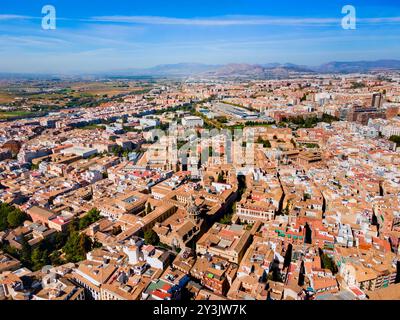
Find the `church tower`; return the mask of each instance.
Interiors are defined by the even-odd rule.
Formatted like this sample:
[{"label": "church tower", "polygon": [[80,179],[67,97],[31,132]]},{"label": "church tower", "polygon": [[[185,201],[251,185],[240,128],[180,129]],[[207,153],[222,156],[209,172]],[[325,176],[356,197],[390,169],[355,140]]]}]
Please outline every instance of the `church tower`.
[{"label": "church tower", "polygon": [[186,208],[188,214],[188,218],[194,222],[196,224],[199,222],[200,218],[200,209],[195,203],[195,199],[193,195],[191,195],[189,202]]}]

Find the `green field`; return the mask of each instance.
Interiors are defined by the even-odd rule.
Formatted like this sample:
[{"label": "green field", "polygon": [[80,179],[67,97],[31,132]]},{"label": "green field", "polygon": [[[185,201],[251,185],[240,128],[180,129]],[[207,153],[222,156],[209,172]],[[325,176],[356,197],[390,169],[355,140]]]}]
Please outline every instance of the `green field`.
[{"label": "green field", "polygon": [[79,129],[86,130],[94,130],[99,129],[104,130],[107,128],[103,125],[88,125],[83,127],[82,127]]},{"label": "green field", "polygon": [[35,112],[25,111],[0,111],[0,119],[6,119],[15,117],[26,116],[31,116],[31,115],[35,114]]}]

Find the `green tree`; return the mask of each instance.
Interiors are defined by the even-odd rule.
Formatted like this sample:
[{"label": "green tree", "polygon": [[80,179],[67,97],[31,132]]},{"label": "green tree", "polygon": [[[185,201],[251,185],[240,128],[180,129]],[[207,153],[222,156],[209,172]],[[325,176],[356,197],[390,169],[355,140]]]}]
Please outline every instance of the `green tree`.
[{"label": "green tree", "polygon": [[119,157],[121,156],[123,151],[124,151],[122,147],[118,145],[119,146],[114,146],[111,151],[111,153],[115,156],[119,156]]},{"label": "green tree", "polygon": [[79,230],[82,230],[86,228],[90,225],[101,219],[100,211],[96,208],[92,208],[94,209],[89,210],[85,216],[79,221]]},{"label": "green tree", "polygon": [[396,147],[400,147],[400,136],[394,135],[390,137],[389,140],[395,143],[396,143]]},{"label": "green tree", "polygon": [[80,234],[79,239],[79,247],[85,254],[91,250],[92,248],[93,243],[91,239],[87,236],[84,234]]},{"label": "green tree", "polygon": [[47,250],[43,250],[43,251],[38,247],[32,251],[31,260],[33,265],[33,269],[36,270],[38,270],[42,268],[43,266],[48,265],[51,263],[50,258]]},{"label": "green tree", "polygon": [[14,228],[20,226],[25,220],[29,219],[28,215],[27,215],[23,212],[17,208],[11,205],[4,203],[0,203],[0,231],[6,230],[6,229],[10,228]]},{"label": "green tree", "polygon": [[40,265],[41,257],[42,254],[39,248],[35,248],[32,252],[31,257],[31,259],[34,269],[37,270],[41,267],[38,266]]},{"label": "green tree", "polygon": [[259,137],[258,136],[257,143],[259,144],[263,144],[263,147],[266,148],[271,148],[271,144],[270,144],[269,140],[264,140],[263,138]]},{"label": "green tree", "polygon": [[32,255],[31,247],[27,241],[24,237],[22,237],[20,243],[21,244],[20,257],[21,262],[27,266],[30,267],[32,263],[31,260],[31,253]]},{"label": "green tree", "polygon": [[224,224],[230,224],[231,222],[232,216],[231,214],[227,214],[223,216],[219,222],[219,223]]},{"label": "green tree", "polygon": [[53,239],[53,243],[55,251],[56,250],[60,250],[65,244],[67,240],[68,236],[69,235],[65,232],[57,232]]},{"label": "green tree", "polygon": [[351,90],[352,89],[364,88],[366,85],[362,82],[352,82]]},{"label": "green tree", "polygon": [[289,215],[290,210],[289,207],[289,205],[290,207],[289,202],[287,202],[286,206],[282,211],[283,214],[285,215]]},{"label": "green tree", "polygon": [[158,244],[160,240],[159,239],[158,235],[152,230],[149,230],[144,233],[144,239],[146,244],[150,245],[154,245]]},{"label": "green tree", "polygon": [[7,221],[9,225],[11,228],[15,228],[23,224],[23,222],[27,220],[28,218],[27,214],[17,209],[13,209],[15,210],[10,211],[7,217]]},{"label": "green tree", "polygon": [[50,258],[51,264],[52,265],[56,266],[61,265],[65,263],[66,262],[62,260],[61,256],[61,252],[59,250],[55,250],[50,254]]},{"label": "green tree", "polygon": [[8,228],[8,224],[7,217],[8,217],[7,213],[6,213],[2,211],[0,211],[0,231],[3,231],[7,229]]},{"label": "green tree", "polygon": [[69,236],[72,232],[80,230],[79,229],[79,225],[80,221],[75,215],[73,219],[71,222],[68,226],[68,234]]},{"label": "green tree", "polygon": [[31,170],[38,170],[39,168],[39,164],[31,164]]},{"label": "green tree", "polygon": [[88,236],[84,234],[80,234],[76,231],[73,231],[69,236],[68,240],[63,248],[63,252],[65,253],[66,259],[69,262],[78,262],[84,260],[86,257],[86,253],[92,249],[93,244],[91,240]]},{"label": "green tree", "polygon": [[321,260],[321,264],[322,268],[331,270],[333,274],[335,274],[339,271],[338,270],[337,266],[333,259],[324,253],[322,249],[319,249],[319,253]]},{"label": "green tree", "polygon": [[307,193],[304,193],[303,197],[303,201],[305,201],[311,199],[311,195]]}]

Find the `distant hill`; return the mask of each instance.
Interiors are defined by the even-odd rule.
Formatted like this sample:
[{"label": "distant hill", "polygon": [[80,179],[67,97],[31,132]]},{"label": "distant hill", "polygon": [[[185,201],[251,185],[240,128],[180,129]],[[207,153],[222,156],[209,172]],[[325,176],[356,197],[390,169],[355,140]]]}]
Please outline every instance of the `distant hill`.
[{"label": "distant hill", "polygon": [[[308,73],[336,73],[340,74],[357,73],[364,73],[381,70],[400,70],[400,60],[379,60],[375,61],[355,61],[343,62],[335,61],[316,66],[297,65],[290,63],[283,64],[279,63],[252,64],[242,63],[234,63],[222,65],[214,65],[198,63],[188,63],[166,64],[159,65],[149,68],[140,68],[117,70],[106,72],[93,73],[89,75],[94,78],[115,77],[132,77],[136,78],[145,77],[169,77],[182,78],[186,77],[203,78],[218,78],[246,78],[265,79],[284,78],[292,75]],[[27,79],[32,78],[39,79],[58,76],[62,78],[66,76],[58,75],[0,73],[0,79],[23,78]]]},{"label": "distant hill", "polygon": [[134,69],[119,71],[115,71],[109,74],[119,75],[140,76],[152,76],[156,77],[160,76],[169,77],[200,77],[259,78],[266,79],[287,77],[294,74],[313,73],[358,73],[369,72],[379,70],[400,70],[400,60],[378,60],[376,61],[357,61],[341,62],[335,61],[313,67],[304,65],[298,65],[290,63],[281,64],[277,63],[254,64],[238,63],[234,63],[223,65],[210,65],[198,63],[183,63],[159,65],[151,68],[141,69]]},{"label": "distant hill", "polygon": [[211,65],[196,63],[179,63],[177,64],[167,64],[159,65],[149,68],[139,69],[130,69],[113,71],[107,74],[118,75],[141,76],[188,76],[214,70],[221,66],[215,65]]},{"label": "distant hill", "polygon": [[257,77],[264,76],[266,68],[262,67],[261,65],[241,64],[228,64],[211,71],[205,72],[203,75],[205,76],[222,77],[251,76]]},{"label": "distant hill", "polygon": [[376,70],[400,70],[400,60],[378,60],[376,61],[363,61],[341,62],[330,62],[322,65],[313,69],[317,72],[328,73],[353,73],[370,72]]},{"label": "distant hill", "polygon": [[272,78],[287,77],[292,73],[303,72],[301,73],[309,72],[313,72],[312,70],[301,66],[293,65],[284,65],[276,63],[271,64],[260,65],[246,64],[229,64],[208,72],[207,72],[202,76],[223,77],[238,77],[261,78]]}]

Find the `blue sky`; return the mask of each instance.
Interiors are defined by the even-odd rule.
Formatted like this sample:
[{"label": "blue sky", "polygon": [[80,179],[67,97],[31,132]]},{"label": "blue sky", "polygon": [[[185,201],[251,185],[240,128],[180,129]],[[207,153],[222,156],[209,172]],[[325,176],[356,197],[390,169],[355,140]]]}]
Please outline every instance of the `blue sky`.
[{"label": "blue sky", "polygon": [[[146,67],[167,63],[194,62],[213,64],[232,63],[251,63],[288,62],[311,65],[332,61],[388,59],[400,59],[400,2],[396,0],[318,0],[282,0],[278,1],[264,0],[204,0],[200,1],[164,0],[148,0],[144,1],[128,0],[97,1],[79,0],[0,0],[0,72],[84,73]],[[56,8],[57,20],[57,30],[45,30],[41,29],[42,7],[50,4]],[[357,30],[344,30],[341,26],[343,5],[353,5],[357,11]]]}]

